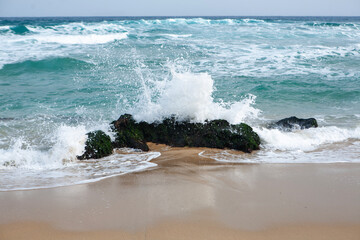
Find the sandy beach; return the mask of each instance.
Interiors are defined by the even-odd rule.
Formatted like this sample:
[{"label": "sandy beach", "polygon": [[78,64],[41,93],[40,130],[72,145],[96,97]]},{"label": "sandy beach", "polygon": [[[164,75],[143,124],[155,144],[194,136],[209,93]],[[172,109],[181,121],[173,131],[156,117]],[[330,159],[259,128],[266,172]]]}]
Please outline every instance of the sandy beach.
[{"label": "sandy beach", "polygon": [[232,164],[220,163],[197,155],[205,149],[197,148],[171,148],[161,145],[150,144],[151,150],[160,151],[162,155],[154,161],[158,166],[142,172],[132,173],[106,179],[98,182],[55,188],[21,191],[0,192],[0,240],[25,239],[146,239],[264,239],[360,239],[360,164],[355,163],[317,164]]}]

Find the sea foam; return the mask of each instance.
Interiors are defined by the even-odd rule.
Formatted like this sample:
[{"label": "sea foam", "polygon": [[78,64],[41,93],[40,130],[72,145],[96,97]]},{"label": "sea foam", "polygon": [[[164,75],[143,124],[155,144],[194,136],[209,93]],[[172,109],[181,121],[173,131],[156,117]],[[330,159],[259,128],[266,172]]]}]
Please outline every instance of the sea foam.
[{"label": "sea foam", "polygon": [[[173,67],[171,67],[171,75],[169,79],[163,81],[155,82],[155,86],[151,88],[145,83],[143,84],[144,92],[137,107],[132,112],[136,120],[141,121],[153,122],[169,116],[174,115],[180,120],[184,120],[189,119],[194,122],[203,122],[206,120],[225,119],[232,123],[239,123],[246,120],[250,121],[258,117],[260,110],[253,107],[255,103],[256,96],[250,94],[243,99],[232,103],[219,102],[215,102],[212,95],[214,90],[214,82],[211,76],[207,73],[194,73],[190,71],[178,71]],[[160,96],[155,100],[151,97],[153,92],[159,92]]]},{"label": "sea foam", "polygon": [[88,130],[83,126],[70,126],[62,125],[56,129],[52,136],[53,146],[49,149],[40,149],[32,146],[22,139],[16,139],[12,145],[6,149],[0,149],[0,191],[32,189],[55,187],[92,182],[98,181],[105,178],[136,171],[140,171],[158,165],[149,161],[160,156],[160,152],[151,152],[145,153],[129,149],[124,153],[116,153],[100,160],[86,160],[80,161],[76,158],[83,153]]},{"label": "sea foam", "polygon": [[323,145],[337,143],[346,141],[350,139],[355,139],[360,140],[360,127],[353,129],[349,129],[341,128],[334,126],[329,126],[325,127],[312,128],[303,130],[299,130],[292,132],[284,132],[277,129],[256,128],[254,129],[259,135],[263,141],[263,146],[268,149],[277,150],[292,150],[309,151],[314,150]]},{"label": "sea foam", "polygon": [[55,132],[52,141],[55,143],[51,149],[43,151],[35,148],[26,143],[27,142],[20,138],[15,140],[12,146],[7,149],[0,149],[0,169],[18,168],[25,169],[38,169],[36,170],[44,169],[61,168],[76,160],[76,156],[81,155],[84,150],[86,138],[86,130],[84,126],[72,127],[63,125],[59,127]]},{"label": "sea foam", "polygon": [[149,161],[160,156],[160,152],[150,152],[146,153],[140,152],[131,152],[124,154],[118,154],[116,153],[100,160],[87,160],[75,162],[59,168],[54,167],[50,168],[34,169],[3,169],[0,173],[1,182],[0,183],[0,191],[20,190],[29,189],[34,189],[64,186],[94,182],[107,178],[132,172],[141,171],[158,165]]},{"label": "sea foam", "polygon": [[299,130],[291,132],[284,132],[277,129],[268,129],[260,127],[253,128],[259,135],[262,141],[261,150],[249,155],[247,154],[238,154],[227,150],[217,153],[213,153],[205,151],[201,152],[199,156],[210,158],[222,162],[247,163],[327,163],[350,162],[360,162],[360,126],[353,129],[339,128],[332,125],[327,127],[312,128],[303,130]]},{"label": "sea foam", "polygon": [[[117,33],[115,34],[109,34],[99,35],[95,34],[81,35],[59,35],[35,37],[29,38],[41,42],[55,43],[64,44],[102,44],[114,41],[115,40],[119,40],[127,38],[127,33]],[[20,40],[23,41],[24,39]]]}]

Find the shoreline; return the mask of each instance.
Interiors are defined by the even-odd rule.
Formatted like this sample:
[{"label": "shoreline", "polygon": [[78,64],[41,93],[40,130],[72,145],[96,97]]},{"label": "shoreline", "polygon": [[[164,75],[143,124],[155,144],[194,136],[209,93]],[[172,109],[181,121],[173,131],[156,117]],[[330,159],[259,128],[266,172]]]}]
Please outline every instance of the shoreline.
[{"label": "shoreline", "polygon": [[0,192],[0,204],[2,211],[0,218],[0,239],[47,239],[47,235],[54,239],[99,239],[104,235],[108,239],[148,239],[213,239],[293,239],[360,239],[360,189],[360,163],[304,164],[252,164],[224,163],[198,156],[203,149],[199,148],[170,148],[164,145],[149,144],[152,150],[161,152],[161,156],[153,160],[159,166],[141,171],[108,178],[96,182],[51,188]]}]

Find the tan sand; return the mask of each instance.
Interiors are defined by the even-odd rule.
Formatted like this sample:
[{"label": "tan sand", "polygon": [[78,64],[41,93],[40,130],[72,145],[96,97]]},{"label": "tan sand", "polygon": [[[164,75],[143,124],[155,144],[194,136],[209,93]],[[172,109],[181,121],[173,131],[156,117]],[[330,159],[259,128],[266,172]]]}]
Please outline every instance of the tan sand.
[{"label": "tan sand", "polygon": [[278,228],[272,228],[267,230],[255,231],[242,231],[226,227],[220,224],[205,221],[199,222],[180,222],[173,221],[161,224],[158,224],[143,231],[137,232],[130,232],[115,230],[81,232],[77,231],[67,231],[55,229],[49,225],[37,223],[25,223],[9,224],[0,226],[0,239],[9,240],[27,240],[31,239],[42,240],[104,240],[102,239],[113,240],[125,239],[134,240],[181,240],[187,239],[202,240],[217,240],[221,239],[228,240],[319,240],[359,240],[360,234],[360,230],[359,226],[353,225],[344,226],[332,225],[316,225],[306,226],[302,225],[292,226],[285,226]]},{"label": "tan sand", "polygon": [[0,192],[0,240],[23,239],[158,239],[333,239],[360,239],[360,164],[225,164],[199,157],[198,153],[204,150],[200,148],[170,148],[166,146],[150,144],[150,148],[162,152],[162,156],[155,160],[159,167],[150,170],[110,178],[94,183],[47,189],[20,191]]}]

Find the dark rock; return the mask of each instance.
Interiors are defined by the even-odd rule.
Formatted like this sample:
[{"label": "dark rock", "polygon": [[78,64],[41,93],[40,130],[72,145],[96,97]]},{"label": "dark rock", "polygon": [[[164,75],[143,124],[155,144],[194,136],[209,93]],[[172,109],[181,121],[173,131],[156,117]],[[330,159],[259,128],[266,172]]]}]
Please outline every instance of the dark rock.
[{"label": "dark rock", "polygon": [[14,118],[1,118],[0,116],[0,121],[5,121],[3,122],[7,121],[5,122],[9,121],[12,121],[16,119]]},{"label": "dark rock", "polygon": [[242,138],[237,137],[231,142],[234,146],[235,147],[229,147],[233,149],[238,149],[243,151],[246,152],[250,152],[253,150],[258,150],[259,148],[260,142],[260,138],[256,132],[254,132],[252,128],[248,125],[244,123],[240,123],[242,124],[233,125],[233,129],[235,129],[236,130],[238,134],[242,136]]},{"label": "dark rock", "polygon": [[102,131],[95,131],[87,134],[88,136],[85,147],[85,152],[83,155],[79,156],[78,157],[79,160],[88,159],[96,159],[108,156],[112,154],[113,150],[113,148],[111,140],[109,136],[107,135]]},{"label": "dark rock", "polygon": [[178,121],[174,116],[167,118],[160,122],[149,123],[145,122],[136,123],[130,114],[126,114],[121,116],[118,120],[112,123],[113,130],[116,132],[116,141],[113,143],[114,147],[128,147],[141,149],[147,152],[148,148],[145,142],[151,142],[165,144],[177,147],[185,147],[183,146],[193,147],[228,148],[248,152],[259,149],[260,139],[258,135],[253,131],[251,127],[245,124],[231,125],[225,120],[218,120],[208,121],[204,123],[193,123],[189,121]]},{"label": "dark rock", "polygon": [[117,121],[112,122],[112,128],[116,133],[115,140],[113,143],[113,147],[116,148],[120,148],[127,147],[131,148],[140,149],[144,151],[149,151],[149,149],[145,141],[144,135],[142,130],[139,124],[135,122],[133,118],[130,114],[126,114],[121,116],[120,117]]},{"label": "dark rock", "polygon": [[8,161],[5,161],[2,165],[5,167],[17,167],[17,165],[15,161],[16,160],[12,160]]},{"label": "dark rock", "polygon": [[294,116],[291,117],[287,118],[278,121],[269,125],[268,127],[271,128],[275,128],[286,131],[290,131],[296,129],[306,129],[314,127],[314,128],[319,127],[315,118],[301,119]]}]

